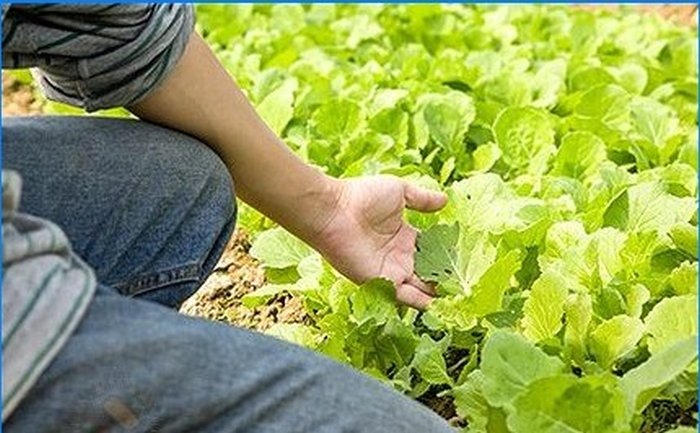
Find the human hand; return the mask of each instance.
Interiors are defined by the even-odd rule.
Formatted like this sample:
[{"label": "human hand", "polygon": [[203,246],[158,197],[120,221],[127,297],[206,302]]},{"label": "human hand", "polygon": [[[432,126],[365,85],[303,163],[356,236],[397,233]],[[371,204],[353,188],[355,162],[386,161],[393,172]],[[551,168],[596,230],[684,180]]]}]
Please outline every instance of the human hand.
[{"label": "human hand", "polygon": [[[194,32],[177,66],[165,81],[147,97],[130,107],[131,111],[142,119],[184,132],[197,138],[211,147],[229,169],[238,197],[321,252],[334,267],[354,282],[361,283],[375,277],[384,277],[396,283],[398,300],[416,307],[424,307],[430,302],[432,290],[414,275],[415,230],[403,221],[403,209],[407,207],[423,211],[435,211],[445,204],[447,198],[443,194],[427,191],[408,184],[394,177],[382,176],[345,180],[334,179],[302,161],[270,130],[202,38]],[[207,80],[192,80],[205,75]]]},{"label": "human hand", "polygon": [[403,220],[403,210],[407,208],[425,212],[435,212],[446,204],[447,198],[443,193],[426,190],[391,176],[375,176],[338,181],[336,191],[337,203],[331,215],[311,242],[337,270],[354,282],[361,283],[376,277],[384,277],[394,282],[397,290],[397,299],[401,302],[421,309],[426,307],[432,299],[433,290],[414,274],[414,256],[417,231]]}]

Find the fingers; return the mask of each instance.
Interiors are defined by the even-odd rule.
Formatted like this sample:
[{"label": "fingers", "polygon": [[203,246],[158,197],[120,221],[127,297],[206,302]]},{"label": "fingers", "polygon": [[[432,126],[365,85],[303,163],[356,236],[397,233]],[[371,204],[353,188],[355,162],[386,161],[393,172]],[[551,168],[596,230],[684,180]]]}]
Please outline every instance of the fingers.
[{"label": "fingers", "polygon": [[435,295],[435,288],[421,280],[414,274],[404,283],[411,285],[426,294],[433,296]]},{"label": "fingers", "polygon": [[406,182],[404,184],[404,197],[406,202],[406,206],[410,209],[425,212],[434,212],[444,207],[447,202],[447,197],[444,193],[430,190],[416,186],[410,183]]},{"label": "fingers", "polygon": [[420,310],[426,309],[432,300],[435,293],[434,288],[422,281],[414,274],[407,280],[398,286],[397,291],[397,300],[402,303],[411,306]]},{"label": "fingers", "polygon": [[434,298],[414,286],[405,283],[398,286],[397,291],[397,300],[402,303],[411,306],[420,310],[426,309],[432,300]]}]

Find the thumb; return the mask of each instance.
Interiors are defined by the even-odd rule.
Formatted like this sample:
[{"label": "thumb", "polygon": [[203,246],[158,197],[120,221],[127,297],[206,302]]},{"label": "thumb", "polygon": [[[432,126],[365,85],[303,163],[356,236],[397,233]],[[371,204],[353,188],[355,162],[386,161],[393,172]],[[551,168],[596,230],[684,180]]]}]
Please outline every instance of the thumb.
[{"label": "thumb", "polygon": [[430,190],[416,186],[408,182],[404,182],[404,198],[406,203],[406,207],[410,209],[425,212],[434,212],[444,207],[447,202],[447,197],[445,193]]}]

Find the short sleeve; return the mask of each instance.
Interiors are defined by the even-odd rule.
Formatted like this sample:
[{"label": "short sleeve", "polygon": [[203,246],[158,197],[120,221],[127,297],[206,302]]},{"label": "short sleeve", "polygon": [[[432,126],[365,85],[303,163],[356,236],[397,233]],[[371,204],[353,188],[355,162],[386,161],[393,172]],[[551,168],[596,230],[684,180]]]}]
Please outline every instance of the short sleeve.
[{"label": "short sleeve", "polygon": [[24,5],[13,4],[3,12],[3,66],[13,68],[30,67],[42,90],[50,99],[81,107],[89,111],[133,104],[141,100],[158,87],[174,68],[183,53],[194,27],[194,11],[192,5],[178,4],[113,4],[109,5],[65,4]]}]

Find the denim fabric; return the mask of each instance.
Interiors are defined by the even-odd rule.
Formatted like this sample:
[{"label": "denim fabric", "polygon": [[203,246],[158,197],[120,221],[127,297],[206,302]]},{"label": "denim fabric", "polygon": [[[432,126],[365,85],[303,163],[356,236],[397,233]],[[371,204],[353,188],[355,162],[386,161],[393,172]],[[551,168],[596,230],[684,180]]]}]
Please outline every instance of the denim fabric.
[{"label": "denim fabric", "polygon": [[46,371],[2,428],[9,432],[253,432],[278,433],[371,432],[390,433],[421,432],[438,433],[452,431],[444,421],[424,407],[372,379],[310,351],[253,332],[180,315],[164,306],[177,306],[198,287],[216,262],[232,230],[235,215],[231,182],[223,164],[207,147],[187,136],[139,121],[80,118],[5,119],[4,142],[4,166],[19,171],[24,179],[24,195],[19,209],[57,222],[72,241],[76,252],[95,269],[100,286],[82,322]]},{"label": "denim fabric", "polygon": [[133,120],[83,117],[4,118],[3,126],[4,168],[14,169],[23,176],[23,188],[20,210],[53,221],[64,230],[77,254],[93,267],[99,282],[114,288],[124,295],[140,297],[176,307],[198,288],[216,263],[233,229],[235,213],[231,180],[222,161],[204,144],[186,135],[149,124]]}]

